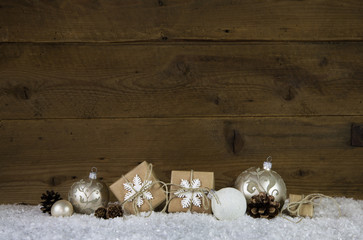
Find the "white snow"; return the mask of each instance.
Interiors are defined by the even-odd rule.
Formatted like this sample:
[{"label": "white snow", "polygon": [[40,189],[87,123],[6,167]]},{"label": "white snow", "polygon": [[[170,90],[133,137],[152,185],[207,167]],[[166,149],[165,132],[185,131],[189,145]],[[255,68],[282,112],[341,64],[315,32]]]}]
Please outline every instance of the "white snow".
[{"label": "white snow", "polygon": [[8,205],[0,205],[0,240],[6,240],[19,239],[23,240],[32,239],[44,239],[48,240],[57,239],[125,239],[129,240],[166,239],[267,239],[271,240],[278,239],[319,239],[363,239],[363,200],[356,200],[344,198],[336,198],[341,207],[343,217],[337,218],[338,213],[333,202],[324,199],[321,206],[315,207],[315,217],[311,219],[307,218],[297,224],[280,217],[271,220],[261,219],[254,219],[246,215],[234,221],[218,221],[212,215],[184,213],[174,213],[170,214],[154,213],[148,218],[132,216],[107,220],[99,219],[93,216],[76,214],[70,217],[58,218],[44,214],[39,210],[40,206]]}]

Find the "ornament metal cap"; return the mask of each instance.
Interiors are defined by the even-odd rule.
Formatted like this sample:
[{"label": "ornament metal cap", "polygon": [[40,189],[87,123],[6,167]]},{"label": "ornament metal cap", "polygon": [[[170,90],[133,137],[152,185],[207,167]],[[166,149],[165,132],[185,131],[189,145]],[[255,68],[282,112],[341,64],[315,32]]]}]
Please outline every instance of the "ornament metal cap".
[{"label": "ornament metal cap", "polygon": [[91,180],[97,179],[97,168],[96,167],[92,167],[91,171],[89,175],[89,179],[93,179]]},{"label": "ornament metal cap", "polygon": [[264,169],[269,171],[270,169],[271,171],[272,165],[272,158],[270,155],[269,157],[267,157],[266,161],[263,163],[263,167]]}]

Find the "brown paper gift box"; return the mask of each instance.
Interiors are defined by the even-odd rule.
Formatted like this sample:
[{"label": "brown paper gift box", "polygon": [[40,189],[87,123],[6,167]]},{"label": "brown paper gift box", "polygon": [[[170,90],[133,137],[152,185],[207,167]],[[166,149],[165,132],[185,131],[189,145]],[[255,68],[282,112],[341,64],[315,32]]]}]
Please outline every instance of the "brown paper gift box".
[{"label": "brown paper gift box", "polygon": [[[313,217],[314,208],[313,204],[303,204],[300,209],[299,212],[299,216],[306,217]],[[304,197],[304,195],[289,194],[289,199],[290,203],[293,202],[297,202],[301,201]],[[290,213],[291,216],[297,216],[295,215],[294,215]]]},{"label": "brown paper gift box", "polygon": [[[110,186],[110,189],[120,203],[124,202],[125,195],[128,191],[125,189],[123,184],[126,183],[125,177],[130,183],[133,183],[133,179],[137,174],[141,178],[142,183],[145,181],[149,170],[149,163],[144,161],[125,175],[118,180]],[[149,201],[154,209],[155,208],[165,201],[165,193],[160,184],[157,183],[147,190],[152,194],[153,198]],[[127,201],[124,206],[125,212],[135,214],[132,203],[133,202]],[[144,203],[137,209],[142,212],[150,211],[150,206],[144,198]],[[149,180],[155,182],[153,181],[158,181],[153,171],[152,172]]]},{"label": "brown paper gift box", "polygon": [[[183,198],[181,198],[177,197],[174,193],[178,190],[178,187],[172,185],[170,189],[170,197],[171,199],[168,208],[168,212],[186,212],[190,209],[188,208],[183,208],[181,202]],[[202,172],[194,171],[193,174],[193,179],[198,179],[202,182],[200,187],[203,188],[214,189],[214,173],[212,172]],[[191,172],[189,171],[172,171],[171,176],[171,183],[173,184],[180,185],[182,179],[190,181]],[[204,206],[199,207],[193,205],[191,210],[192,212],[205,213],[211,213],[211,206],[210,199],[206,198],[206,199],[209,203],[209,207],[206,211],[203,207]]]}]

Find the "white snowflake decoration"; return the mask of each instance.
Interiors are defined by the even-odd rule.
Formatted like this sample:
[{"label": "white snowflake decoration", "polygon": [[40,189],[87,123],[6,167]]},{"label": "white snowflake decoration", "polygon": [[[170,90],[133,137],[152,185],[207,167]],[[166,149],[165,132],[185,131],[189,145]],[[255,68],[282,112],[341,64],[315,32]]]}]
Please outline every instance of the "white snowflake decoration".
[{"label": "white snowflake decoration", "polygon": [[145,180],[143,183],[140,178],[137,174],[133,179],[133,184],[131,183],[123,183],[125,190],[129,191],[125,194],[124,200],[127,201],[133,201],[134,196],[139,193],[142,188],[144,190],[142,194],[138,196],[135,200],[138,207],[142,206],[144,202],[143,199],[151,200],[153,197],[150,191],[146,191],[152,186],[152,181]]},{"label": "white snowflake decoration", "polygon": [[179,185],[186,189],[180,189],[174,193],[178,198],[183,198],[181,202],[182,208],[187,208],[191,206],[192,203],[194,206],[201,207],[201,199],[200,199],[203,195],[201,191],[194,191],[191,189],[196,189],[200,188],[201,184],[200,180],[198,179],[193,179],[191,183],[191,185],[188,180],[181,179],[181,184]]}]

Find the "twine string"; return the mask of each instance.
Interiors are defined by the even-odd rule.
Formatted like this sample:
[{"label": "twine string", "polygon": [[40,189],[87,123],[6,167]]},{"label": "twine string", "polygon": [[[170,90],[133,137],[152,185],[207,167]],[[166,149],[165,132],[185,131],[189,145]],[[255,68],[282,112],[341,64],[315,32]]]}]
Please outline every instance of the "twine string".
[{"label": "twine string", "polygon": [[[170,193],[173,194],[178,191],[187,192],[191,192],[192,194],[192,198],[197,192],[202,195],[201,199],[202,203],[202,208],[207,211],[210,207],[210,203],[207,195],[210,194],[215,198],[217,203],[220,204],[218,197],[215,193],[215,192],[210,189],[206,187],[193,188],[191,187],[184,187],[180,185],[170,183],[166,185],[173,186],[176,188],[174,190],[170,190]],[[191,185],[194,178],[194,170],[190,170],[190,183]],[[191,203],[188,208],[191,213],[193,210],[193,203]],[[169,202],[175,198],[178,196],[174,196],[169,199]]]},{"label": "twine string", "polygon": [[[339,217],[341,217],[341,209],[339,205],[335,199],[333,197],[318,193],[313,193],[315,194],[310,194],[304,197],[299,201],[295,202],[290,202],[281,212],[285,210],[285,209],[292,215],[300,217],[300,219],[299,220],[295,222],[285,217],[284,218],[295,223],[297,223],[301,222],[303,218],[300,214],[300,210],[301,210],[304,204],[311,204],[317,206],[321,205],[321,200],[325,198],[333,201],[339,213]],[[319,200],[316,203],[315,200]]]},{"label": "twine string", "polygon": [[[153,165],[149,164],[147,170],[145,174],[144,182],[152,181],[151,182],[151,184],[144,184],[139,191],[136,191],[136,190],[129,180],[123,175],[122,176],[126,183],[128,183],[135,193],[127,199],[126,199],[120,204],[123,208],[126,203],[130,201],[132,202],[132,207],[136,215],[140,215],[139,207],[137,205],[137,201],[134,200],[141,196],[147,191],[147,190],[152,188],[153,186],[157,184],[161,184],[161,188],[163,191],[165,195],[166,205],[162,211],[162,212],[166,212],[166,207],[169,202],[168,196],[169,194],[168,188],[166,183],[162,181],[158,180],[159,181],[153,181],[151,178],[153,169]],[[151,200],[147,199],[144,199],[148,205],[149,209],[148,214],[144,217],[149,217],[152,213],[153,210],[154,212],[154,208],[152,205]]]},{"label": "twine string", "polygon": [[[131,182],[122,174],[122,178],[127,182],[134,192],[134,194],[127,199],[126,199],[120,204],[124,210],[124,205],[128,202],[132,201],[132,206],[133,210],[136,215],[140,215],[139,207],[137,205],[137,201],[134,200],[141,196],[148,190],[152,188],[153,186],[157,184],[161,185],[161,189],[163,190],[165,197],[165,205],[161,212],[165,212],[171,200],[177,196],[170,197],[168,196],[177,191],[181,190],[185,192],[191,192],[193,197],[196,192],[201,193],[202,206],[204,210],[208,210],[210,208],[210,204],[207,194],[209,193],[215,198],[217,203],[220,204],[218,197],[215,192],[210,189],[206,187],[193,188],[189,187],[184,187],[178,184],[166,183],[162,181],[158,180],[159,181],[154,181],[150,178],[152,177],[153,165],[149,163],[145,177],[144,182],[151,181],[151,184],[144,184],[139,191],[136,190]],[[144,217],[149,217],[154,209],[150,199],[144,199],[148,205],[149,209],[148,214]],[[191,170],[190,179],[190,183],[192,183],[195,171]],[[189,207],[189,210],[192,211],[192,202]],[[176,190],[171,190],[172,186],[176,187]],[[170,191],[168,190],[170,186]]]},{"label": "twine string", "polygon": [[[190,185],[192,185],[193,178],[194,172],[193,168],[190,172]],[[193,198],[195,193],[197,192],[191,187],[189,187],[191,188],[187,190],[190,191],[192,193],[192,197],[191,202],[192,200]],[[189,207],[189,211],[192,212],[193,202],[190,203]],[[204,208],[204,203],[203,206]]]}]

